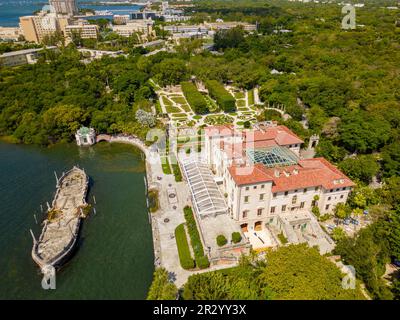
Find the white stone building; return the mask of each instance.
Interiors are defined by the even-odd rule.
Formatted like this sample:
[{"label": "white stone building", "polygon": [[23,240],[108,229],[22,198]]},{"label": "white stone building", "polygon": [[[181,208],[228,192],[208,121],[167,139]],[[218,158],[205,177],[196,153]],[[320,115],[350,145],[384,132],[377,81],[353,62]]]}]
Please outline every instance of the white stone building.
[{"label": "white stone building", "polygon": [[214,180],[220,187],[225,199],[229,216],[241,227],[243,232],[249,237],[262,238],[257,232],[269,231],[269,237],[282,233],[292,243],[307,242],[311,245],[319,245],[322,253],[332,250],[332,243],[329,237],[323,232],[311,211],[314,206],[319,208],[321,213],[332,213],[336,205],[340,203],[345,203],[354,185],[352,181],[324,158],[300,159],[300,149],[303,141],[285,126],[262,124],[251,130],[238,131],[229,126],[221,126],[209,127],[205,129],[205,155],[206,161],[214,175]]},{"label": "white stone building", "polygon": [[76,133],[75,135],[77,144],[79,146],[88,146],[92,145],[96,143],[96,134],[94,129],[93,128],[81,127]]}]

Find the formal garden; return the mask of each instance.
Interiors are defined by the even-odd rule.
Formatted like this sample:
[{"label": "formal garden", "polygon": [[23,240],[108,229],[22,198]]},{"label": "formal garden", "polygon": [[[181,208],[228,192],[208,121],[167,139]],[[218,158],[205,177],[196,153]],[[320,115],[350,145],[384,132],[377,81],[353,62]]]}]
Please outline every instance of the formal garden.
[{"label": "formal garden", "polygon": [[232,124],[238,127],[246,127],[247,123],[253,123],[257,122],[257,116],[263,112],[263,104],[255,105],[255,89],[243,90],[230,85],[223,85],[214,80],[210,80],[205,83],[206,90],[199,90],[195,83],[186,81],[172,88],[162,88],[156,84],[154,87],[159,98],[159,113],[168,115],[171,124],[176,127],[184,126],[191,127],[197,127],[205,125],[211,125]]}]

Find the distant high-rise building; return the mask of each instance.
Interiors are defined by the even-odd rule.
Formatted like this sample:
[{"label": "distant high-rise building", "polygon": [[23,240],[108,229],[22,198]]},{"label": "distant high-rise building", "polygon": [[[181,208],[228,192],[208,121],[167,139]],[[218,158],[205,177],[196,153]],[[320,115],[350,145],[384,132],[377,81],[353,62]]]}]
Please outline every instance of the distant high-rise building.
[{"label": "distant high-rise building", "polygon": [[76,2],[76,0],[49,0],[49,4],[54,7],[56,13],[59,14],[64,14],[73,15],[77,14],[79,10],[78,9]]}]

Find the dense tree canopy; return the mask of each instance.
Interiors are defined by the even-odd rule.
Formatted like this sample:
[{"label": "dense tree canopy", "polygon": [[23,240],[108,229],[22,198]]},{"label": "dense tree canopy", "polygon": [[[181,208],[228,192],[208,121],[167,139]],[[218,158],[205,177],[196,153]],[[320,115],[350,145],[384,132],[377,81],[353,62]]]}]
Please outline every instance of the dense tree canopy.
[{"label": "dense tree canopy", "polygon": [[265,260],[255,260],[251,257],[243,257],[240,266],[235,268],[190,276],[184,287],[183,298],[199,300],[208,299],[279,299],[283,300],[296,299],[364,299],[358,287],[354,290],[346,290],[342,288],[342,280],[343,276],[338,268],[325,257],[321,256],[316,248],[310,248],[305,244],[300,245],[290,245],[267,253]]}]

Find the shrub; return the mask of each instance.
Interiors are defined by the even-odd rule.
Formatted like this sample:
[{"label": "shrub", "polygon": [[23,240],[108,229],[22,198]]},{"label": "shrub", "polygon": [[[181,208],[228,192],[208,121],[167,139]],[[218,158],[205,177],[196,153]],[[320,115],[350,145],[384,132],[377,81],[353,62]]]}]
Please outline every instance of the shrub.
[{"label": "shrub", "polygon": [[194,84],[190,82],[182,82],[181,85],[182,91],[185,96],[186,99],[191,107],[194,111],[195,113],[200,114],[205,114],[209,112],[208,106],[206,101],[201,93],[199,92]]},{"label": "shrub", "polygon": [[201,269],[205,269],[209,267],[210,265],[210,263],[207,256],[201,256],[203,257],[198,257],[196,260],[196,265]]},{"label": "shrub", "polygon": [[325,214],[321,216],[320,216],[319,220],[322,222],[329,220],[329,219],[333,216],[329,214]]},{"label": "shrub", "polygon": [[211,97],[216,100],[219,106],[226,112],[233,112],[236,110],[235,99],[223,86],[222,84],[215,80],[209,80],[205,82],[205,84]]},{"label": "shrub", "polygon": [[278,237],[281,243],[284,244],[288,243],[288,241],[286,237],[285,237],[283,233],[279,233],[281,234],[278,234]]},{"label": "shrub", "polygon": [[251,127],[251,125],[250,121],[245,121],[243,124],[244,128],[246,128],[247,129]]},{"label": "shrub", "polygon": [[240,233],[238,232],[233,232],[232,235],[232,239],[233,243],[239,243],[242,239],[242,237]]},{"label": "shrub", "polygon": [[218,246],[222,247],[222,246],[226,245],[228,241],[227,240],[225,236],[223,235],[218,235],[216,239]]},{"label": "shrub", "polygon": [[178,251],[180,263],[183,269],[191,269],[195,267],[195,264],[193,259],[192,259],[189,247],[186,236],[185,227],[184,229],[184,224],[180,224],[175,230],[175,235]]},{"label": "shrub", "polygon": [[152,213],[157,211],[159,208],[159,195],[157,190],[153,189],[148,192],[149,205],[149,209]]},{"label": "shrub", "polygon": [[202,269],[209,267],[209,262],[208,258],[204,254],[203,246],[201,241],[200,236],[194,216],[193,212],[191,207],[187,206],[184,209],[184,215],[189,234],[191,241],[191,243],[195,257],[197,266]]},{"label": "shrub", "polygon": [[320,216],[320,212],[319,207],[315,206],[313,206],[311,212],[312,210],[312,212],[318,219]]},{"label": "shrub", "polygon": [[193,213],[192,208],[188,206],[187,205],[184,209],[184,214],[188,231],[193,249],[195,257],[196,258],[203,256],[204,256],[204,252],[199,232],[198,231],[197,226]]},{"label": "shrub", "polygon": [[344,230],[342,228],[336,227],[338,228],[333,229],[332,234],[331,236],[333,240],[337,242],[345,238],[346,238],[346,234]]}]

